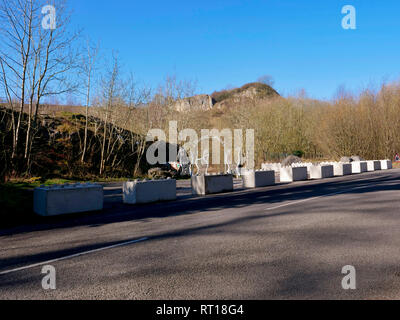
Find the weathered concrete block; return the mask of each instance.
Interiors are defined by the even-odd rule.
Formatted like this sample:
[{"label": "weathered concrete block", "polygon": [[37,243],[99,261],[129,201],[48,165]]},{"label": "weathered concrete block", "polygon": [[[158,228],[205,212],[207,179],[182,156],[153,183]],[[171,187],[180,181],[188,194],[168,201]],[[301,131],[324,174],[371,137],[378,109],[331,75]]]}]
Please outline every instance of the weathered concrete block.
[{"label": "weathered concrete block", "polygon": [[351,175],[352,173],[352,165],[349,163],[335,163],[333,164],[334,172],[334,176],[338,176]]},{"label": "weathered concrete block", "polygon": [[296,181],[307,180],[308,177],[307,172],[307,167],[282,167],[280,170],[280,181],[283,182],[291,182]]},{"label": "weathered concrete block", "polygon": [[274,185],[275,183],[275,171],[270,170],[272,171],[252,171],[248,172],[242,176],[243,182],[243,186],[246,188],[254,188],[267,186]]},{"label": "weathered concrete block", "polygon": [[333,165],[314,165],[309,167],[310,179],[319,179],[333,177],[334,175],[334,170]]},{"label": "weathered concrete block", "polygon": [[48,187],[42,186],[34,189],[34,212],[42,216],[52,216],[101,210],[103,209],[103,187],[100,185],[86,183],[88,184],[76,184],[56,185]]},{"label": "weathered concrete block", "polygon": [[161,201],[168,201],[176,199],[176,179],[164,179],[162,180],[148,180],[138,181],[140,180],[124,182],[123,187],[123,202],[127,204],[145,203],[149,203]]},{"label": "weathered concrete block", "polygon": [[382,160],[380,161],[381,163],[381,170],[385,170],[392,169],[392,161],[390,160]]},{"label": "weathered concrete block", "polygon": [[220,193],[225,192],[229,192],[233,191],[233,176],[229,174],[225,175],[206,175],[192,176],[191,180],[192,192],[195,195],[202,195]]},{"label": "weathered concrete block", "polygon": [[352,172],[353,174],[357,173],[361,173],[366,172],[368,171],[367,162],[353,161],[355,162],[351,162],[352,168]]}]

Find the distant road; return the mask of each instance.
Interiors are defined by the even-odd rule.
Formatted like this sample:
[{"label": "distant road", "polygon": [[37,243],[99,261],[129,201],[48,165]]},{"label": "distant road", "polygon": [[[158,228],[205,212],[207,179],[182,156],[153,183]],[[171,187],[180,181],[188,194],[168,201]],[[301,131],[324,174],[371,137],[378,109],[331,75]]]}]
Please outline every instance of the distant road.
[{"label": "distant road", "polygon": [[[45,224],[0,230],[0,299],[295,299],[345,299],[400,298],[400,169],[338,178],[303,182],[251,190],[236,189],[233,193],[196,198],[191,196],[184,182],[179,182],[180,194],[178,201],[138,206],[126,206],[121,203],[118,185],[107,187],[104,213],[57,218]],[[46,291],[41,288],[41,268],[43,263],[56,267],[57,290]],[[342,290],[342,268],[345,264],[356,267],[357,290]]]}]

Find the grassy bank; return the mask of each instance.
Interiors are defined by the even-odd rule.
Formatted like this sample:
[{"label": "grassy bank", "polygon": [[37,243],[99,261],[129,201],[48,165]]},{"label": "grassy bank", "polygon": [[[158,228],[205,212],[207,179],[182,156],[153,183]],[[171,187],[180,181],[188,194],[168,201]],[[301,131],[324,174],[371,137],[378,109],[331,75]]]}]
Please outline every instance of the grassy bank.
[{"label": "grassy bank", "polygon": [[[84,181],[58,178],[54,179],[43,179],[39,177],[29,179],[16,179],[0,185],[0,207],[2,208],[0,216],[0,229],[23,224],[36,223],[40,218],[33,213],[33,189],[42,185],[48,185],[82,182]],[[116,179],[112,178],[107,178],[103,179],[95,179],[90,182],[115,182],[127,180],[120,178]]]},{"label": "grassy bank", "polygon": [[0,228],[9,227],[15,225],[33,222],[37,219],[33,212],[33,189],[43,184],[45,185],[60,184],[74,181],[63,179],[56,179],[42,180],[39,178],[32,178],[34,179],[22,180],[13,180],[4,184],[0,184],[0,207],[2,208],[0,218]]}]

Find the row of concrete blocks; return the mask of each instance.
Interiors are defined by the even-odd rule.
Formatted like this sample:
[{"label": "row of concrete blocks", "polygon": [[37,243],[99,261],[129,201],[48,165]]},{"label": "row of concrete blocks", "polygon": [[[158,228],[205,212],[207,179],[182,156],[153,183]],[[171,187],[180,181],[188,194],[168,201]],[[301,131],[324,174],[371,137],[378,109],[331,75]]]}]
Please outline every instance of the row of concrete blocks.
[{"label": "row of concrete blocks", "polygon": [[280,182],[287,182],[300,181],[310,179],[322,179],[337,176],[341,176],[366,172],[370,172],[378,170],[386,170],[392,168],[392,162],[389,160],[375,160],[371,161],[360,161],[348,163],[334,162],[322,163],[318,165],[314,165],[310,163],[303,164],[299,163],[289,167],[281,167],[280,172]]},{"label": "row of concrete blocks", "polygon": [[[34,190],[34,212],[42,216],[52,216],[77,213],[93,211],[98,211],[103,209],[103,186],[98,184],[68,184],[64,185],[42,186]],[[123,202],[126,204],[139,204],[174,200],[177,198],[176,191],[176,180],[172,179],[166,179],[162,180],[139,180],[124,182],[123,187]],[[228,192],[233,190],[233,175],[211,175],[209,176],[193,176],[191,182],[193,193],[199,195],[213,194],[215,193]],[[270,175],[269,171],[266,175]]]},{"label": "row of concrete blocks", "polygon": [[[361,162],[366,162],[368,167],[368,171],[381,170],[391,169],[392,167],[392,162],[389,160],[372,160],[370,161],[358,161]],[[274,171],[280,171],[280,169],[284,167],[279,163],[263,163],[261,166],[262,170],[265,171],[273,170]],[[299,163],[294,163],[288,167],[308,167],[316,165],[310,162],[301,162]],[[327,165],[331,164],[332,165],[342,163],[340,162],[322,162],[321,165]]]},{"label": "row of concrete blocks", "polygon": [[[34,210],[38,215],[49,216],[103,210],[103,187],[98,184],[77,184],[57,185],[49,187],[42,186],[34,190]],[[309,175],[312,180],[376,170],[393,168],[390,160],[376,161],[345,163],[329,163],[318,165],[307,164],[303,167],[280,167],[280,182],[287,182],[307,180]],[[172,179],[164,180],[138,180],[125,182],[123,186],[123,202],[127,204],[136,204],[176,200],[176,180]],[[233,191],[233,175],[203,175],[191,177],[191,185],[193,194],[198,195],[212,194]],[[271,170],[265,171],[249,171],[243,175],[243,187],[248,188],[254,188],[275,185],[275,171]]]},{"label": "row of concrete blocks", "polygon": [[[102,210],[104,197],[102,185],[86,183],[87,184],[71,184],[47,186],[42,186],[34,189],[34,212],[42,216],[52,216]],[[172,200],[176,200],[176,180],[172,179],[167,179],[163,180],[145,180],[141,181],[137,180],[123,183],[123,202],[127,204],[138,204]]]},{"label": "row of concrete blocks", "polygon": [[[309,163],[301,163],[288,167],[280,167],[280,182],[286,182],[301,181],[311,179],[322,179],[337,176],[342,176],[370,171],[381,170],[381,167],[389,170],[392,166],[390,160],[383,160],[381,161],[374,161],[345,163],[335,162],[316,165]],[[196,176],[192,177],[192,188],[193,194],[202,195],[233,191],[233,177],[230,175],[218,175],[216,176]],[[242,176],[244,188],[255,188],[273,185],[275,184],[275,170],[263,170],[259,171],[251,171],[247,172]]]}]

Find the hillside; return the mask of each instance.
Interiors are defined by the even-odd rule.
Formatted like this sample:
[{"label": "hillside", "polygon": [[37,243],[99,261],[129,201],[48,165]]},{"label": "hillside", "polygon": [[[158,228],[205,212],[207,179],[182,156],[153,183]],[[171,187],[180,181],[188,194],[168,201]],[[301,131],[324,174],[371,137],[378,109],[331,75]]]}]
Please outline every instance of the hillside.
[{"label": "hillside", "polygon": [[[79,113],[66,112],[60,110],[72,110],[68,107],[56,106],[55,108],[43,109],[41,113],[40,120],[33,128],[33,138],[28,158],[24,158],[24,149],[22,145],[17,151],[17,156],[11,162],[12,142],[12,131],[8,130],[12,114],[10,110],[0,107],[2,118],[0,125],[1,138],[0,147],[4,152],[0,158],[2,170],[0,174],[3,179],[6,174],[10,177],[23,175],[28,176],[38,176],[46,178],[59,177],[67,178],[88,179],[99,176],[99,169],[101,158],[102,145],[105,144],[104,173],[109,177],[131,177],[136,173],[147,172],[148,167],[141,157],[146,147],[144,136],[123,128],[113,123],[108,123],[106,127],[106,135],[104,140],[104,121],[94,116],[89,116],[88,120],[89,124],[88,131],[86,156],[83,162],[81,158],[83,145],[85,122],[85,116]],[[23,113],[20,135],[21,139],[26,135],[27,123],[27,114]],[[75,111],[83,111],[84,107],[74,107]],[[14,118],[18,117],[15,112]],[[144,150],[139,150],[140,146]]]},{"label": "hillside", "polygon": [[220,103],[227,100],[235,100],[243,98],[257,98],[259,99],[279,96],[278,92],[268,85],[259,82],[250,83],[246,84],[241,87],[227,90],[218,91],[214,92],[211,96],[216,103]]},{"label": "hillside", "polygon": [[244,99],[263,99],[276,97],[280,96],[276,90],[265,84],[257,82],[245,84],[241,87],[227,90],[216,91],[210,95],[202,94],[177,100],[172,107],[178,112],[199,111],[206,111],[214,109],[224,109],[227,107],[232,107],[240,102]]}]

